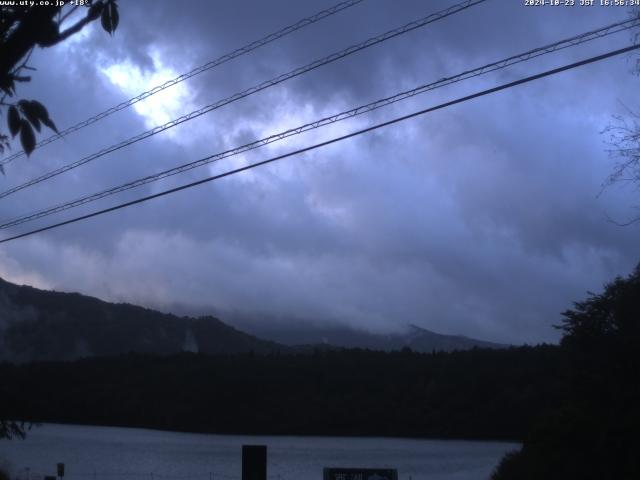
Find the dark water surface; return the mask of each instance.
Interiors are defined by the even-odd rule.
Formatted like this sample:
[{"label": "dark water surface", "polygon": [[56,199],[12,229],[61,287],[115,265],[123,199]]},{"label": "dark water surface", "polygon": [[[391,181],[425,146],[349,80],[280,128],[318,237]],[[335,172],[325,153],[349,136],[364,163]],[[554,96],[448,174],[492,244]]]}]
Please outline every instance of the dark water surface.
[{"label": "dark water surface", "polygon": [[56,462],[66,463],[66,480],[233,480],[241,477],[241,445],[246,444],[264,444],[268,446],[268,480],[321,480],[323,467],[335,466],[348,467],[389,467],[398,469],[399,480],[467,480],[487,479],[504,453],[518,447],[516,443],[463,441],[421,440],[392,438],[285,437],[195,434],[123,428],[47,424],[30,432],[26,440],[0,440],[0,465],[5,464],[18,478],[35,480],[45,474],[54,475]]}]

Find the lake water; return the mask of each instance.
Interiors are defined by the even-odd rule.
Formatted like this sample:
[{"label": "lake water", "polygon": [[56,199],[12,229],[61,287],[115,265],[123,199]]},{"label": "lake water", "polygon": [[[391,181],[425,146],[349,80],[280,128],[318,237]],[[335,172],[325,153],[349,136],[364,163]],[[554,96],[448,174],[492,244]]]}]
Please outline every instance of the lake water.
[{"label": "lake water", "polygon": [[246,444],[267,444],[267,468],[269,480],[322,480],[322,467],[384,467],[397,469],[399,480],[470,480],[487,479],[504,453],[519,447],[513,443],[461,441],[422,440],[391,438],[279,437],[265,436],[239,436],[180,433],[139,429],[48,424],[30,431],[26,440],[0,440],[0,465],[4,464],[18,479],[41,479],[43,475],[55,475],[55,463],[64,462],[66,466],[65,480],[235,480],[241,478],[241,445]]}]

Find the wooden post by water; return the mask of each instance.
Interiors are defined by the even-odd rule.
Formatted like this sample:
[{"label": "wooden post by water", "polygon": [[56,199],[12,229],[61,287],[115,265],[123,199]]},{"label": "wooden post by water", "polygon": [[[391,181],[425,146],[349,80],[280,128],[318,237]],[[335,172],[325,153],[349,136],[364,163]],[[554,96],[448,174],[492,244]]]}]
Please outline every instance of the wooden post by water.
[{"label": "wooden post by water", "polygon": [[267,480],[267,449],[266,445],[242,445],[242,480]]}]

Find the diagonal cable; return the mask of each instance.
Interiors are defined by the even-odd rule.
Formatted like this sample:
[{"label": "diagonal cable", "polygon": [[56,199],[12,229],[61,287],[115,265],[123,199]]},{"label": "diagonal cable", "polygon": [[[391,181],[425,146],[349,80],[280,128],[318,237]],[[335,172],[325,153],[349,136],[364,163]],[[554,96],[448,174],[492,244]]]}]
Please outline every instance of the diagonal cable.
[{"label": "diagonal cable", "polygon": [[31,213],[3,221],[0,225],[0,229],[4,229],[54,214],[153,182],[188,171],[192,169],[252,150],[277,141],[366,113],[435,89],[482,75],[564,49],[627,30],[640,25],[640,19],[633,19],[616,23],[543,46],[452,76],[443,78],[431,83],[424,85],[345,111],[300,126],[191,162],[144,177],[95,193]]},{"label": "diagonal cable", "polygon": [[[36,148],[52,143],[67,135],[77,131],[101,120],[117,112],[135,104],[153,95],[179,83],[257,49],[294,32],[362,2],[366,0],[346,0],[319,12],[309,17],[302,19],[295,23],[224,55],[170,80],[100,113],[65,129],[56,134],[42,140],[36,144]],[[0,165],[5,165],[26,154],[21,150],[0,161]]]},{"label": "diagonal cable", "polygon": [[78,167],[101,157],[188,121],[192,120],[221,107],[266,89],[362,50],[422,27],[481,3],[488,0],[467,0],[448,8],[379,35],[296,69],[250,88],[185,115],[114,145],[105,148],[93,154],[54,170],[0,193],[0,199]]},{"label": "diagonal cable", "polygon": [[612,51],[526,77],[462,97],[453,100],[380,123],[337,137],[241,167],[208,177],[186,184],[90,213],[6,238],[0,240],[0,244],[8,242],[105,214],[185,190],[262,166],[287,158],[295,156],[355,137],[373,131],[442,109],[530,82],[566,71],[639,49],[640,44],[633,45]]}]

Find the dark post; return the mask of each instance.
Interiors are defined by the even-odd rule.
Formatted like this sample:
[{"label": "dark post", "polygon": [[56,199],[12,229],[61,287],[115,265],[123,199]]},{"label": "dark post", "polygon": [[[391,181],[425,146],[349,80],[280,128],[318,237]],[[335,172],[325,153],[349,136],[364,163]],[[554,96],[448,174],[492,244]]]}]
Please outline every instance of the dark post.
[{"label": "dark post", "polygon": [[266,445],[242,445],[242,480],[267,480],[267,449]]},{"label": "dark post", "polygon": [[331,468],[325,467],[323,470],[323,480],[398,480],[397,469],[360,468]]},{"label": "dark post", "polygon": [[57,463],[57,476],[60,478],[64,477],[65,473],[65,464],[63,463]]}]

